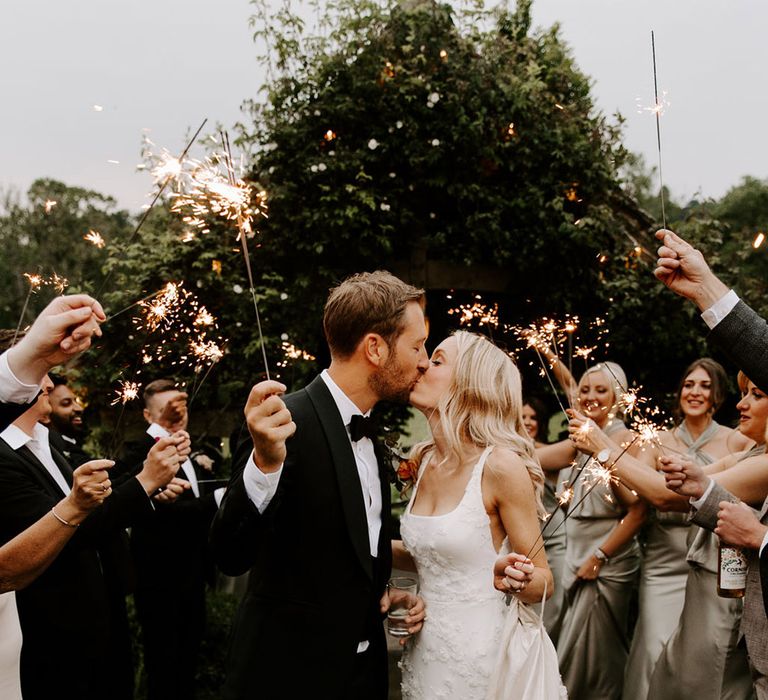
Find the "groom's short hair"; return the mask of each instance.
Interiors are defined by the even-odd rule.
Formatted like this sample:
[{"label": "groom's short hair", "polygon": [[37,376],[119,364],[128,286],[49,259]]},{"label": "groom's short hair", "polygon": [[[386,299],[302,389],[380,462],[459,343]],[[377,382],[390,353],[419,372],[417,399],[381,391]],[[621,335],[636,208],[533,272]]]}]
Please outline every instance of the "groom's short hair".
[{"label": "groom's short hair", "polygon": [[424,290],[409,285],[388,272],[380,270],[375,272],[355,274],[346,279],[331,291],[325,306],[323,321],[324,333],[332,356],[343,359],[351,356],[364,336],[369,333],[379,334],[390,347],[403,330],[403,316],[408,303],[417,302],[424,307]]}]

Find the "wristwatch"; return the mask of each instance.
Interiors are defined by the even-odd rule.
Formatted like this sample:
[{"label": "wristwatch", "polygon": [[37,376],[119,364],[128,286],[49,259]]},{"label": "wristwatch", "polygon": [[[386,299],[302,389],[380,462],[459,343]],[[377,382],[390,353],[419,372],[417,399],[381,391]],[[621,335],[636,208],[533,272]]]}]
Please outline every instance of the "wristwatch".
[{"label": "wristwatch", "polygon": [[597,548],[594,553],[595,558],[596,558],[603,563],[607,563],[609,560],[609,558],[602,549],[598,548]]},{"label": "wristwatch", "polygon": [[609,460],[611,452],[611,448],[607,447],[596,454],[595,458],[600,464],[604,466],[607,461]]}]

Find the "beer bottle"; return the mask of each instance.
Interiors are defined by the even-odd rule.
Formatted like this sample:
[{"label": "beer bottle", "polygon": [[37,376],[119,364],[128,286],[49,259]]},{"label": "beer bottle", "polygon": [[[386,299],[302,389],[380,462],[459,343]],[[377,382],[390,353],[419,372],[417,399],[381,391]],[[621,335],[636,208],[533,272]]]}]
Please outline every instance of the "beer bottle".
[{"label": "beer bottle", "polygon": [[748,565],[746,556],[741,548],[732,546],[720,540],[718,556],[718,575],[717,590],[718,596],[726,598],[742,598],[745,593]]}]

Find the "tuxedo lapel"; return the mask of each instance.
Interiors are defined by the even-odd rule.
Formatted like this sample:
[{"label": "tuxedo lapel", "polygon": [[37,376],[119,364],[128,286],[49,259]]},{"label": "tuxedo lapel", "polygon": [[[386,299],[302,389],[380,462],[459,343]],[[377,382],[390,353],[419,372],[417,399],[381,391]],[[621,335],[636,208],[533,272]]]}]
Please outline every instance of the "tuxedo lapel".
[{"label": "tuxedo lapel", "polygon": [[355,459],[346,429],[342,422],[338,409],[322,377],[318,377],[306,387],[306,391],[315,409],[329,445],[339,487],[348,532],[358,559],[369,577],[373,577],[368,529],[361,484]]},{"label": "tuxedo lapel", "polygon": [[37,458],[26,445],[25,445],[14,451],[17,456],[30,470],[35,479],[48,491],[53,493],[58,497],[65,495],[62,490],[45,467]]},{"label": "tuxedo lapel", "polygon": [[71,488],[73,484],[73,469],[65,457],[51,445],[51,456],[63,475],[65,480],[70,487]]}]

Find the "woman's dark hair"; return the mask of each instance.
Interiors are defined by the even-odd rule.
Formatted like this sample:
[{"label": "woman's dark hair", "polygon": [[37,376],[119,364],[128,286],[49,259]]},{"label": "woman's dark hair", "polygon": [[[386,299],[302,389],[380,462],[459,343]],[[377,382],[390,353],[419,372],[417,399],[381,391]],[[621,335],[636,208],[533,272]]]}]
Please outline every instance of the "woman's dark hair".
[{"label": "woman's dark hair", "polygon": [[680,401],[684,384],[688,376],[696,369],[701,368],[710,376],[710,401],[712,405],[712,414],[716,413],[722,405],[727,395],[728,382],[725,370],[718,362],[705,356],[692,362],[683,373],[676,392],[673,413],[677,424],[681,423],[685,417],[680,408]]},{"label": "woman's dark hair", "polygon": [[528,396],[523,398],[523,406],[528,405],[533,409],[536,415],[537,423],[537,433],[534,439],[539,442],[546,443],[548,436],[548,429],[549,413],[544,402],[539,398],[535,396]]}]

